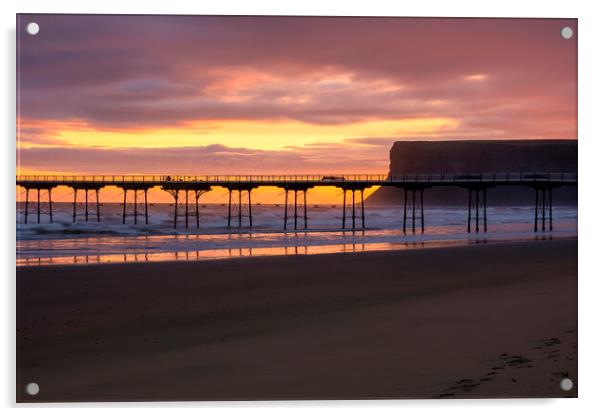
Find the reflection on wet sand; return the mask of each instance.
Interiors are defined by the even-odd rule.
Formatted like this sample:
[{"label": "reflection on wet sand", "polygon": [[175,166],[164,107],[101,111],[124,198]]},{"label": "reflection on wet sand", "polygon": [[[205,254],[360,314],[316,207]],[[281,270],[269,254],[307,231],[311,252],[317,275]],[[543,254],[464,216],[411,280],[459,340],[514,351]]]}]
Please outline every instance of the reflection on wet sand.
[{"label": "reflection on wet sand", "polygon": [[430,227],[426,235],[406,235],[397,230],[371,230],[326,232],[322,231],[268,232],[240,232],[223,234],[203,234],[131,236],[106,236],[21,240],[17,240],[17,266],[41,266],[48,265],[145,262],[205,260],[263,256],[304,255],[343,253],[384,250],[399,250],[434,247],[480,244],[506,241],[549,240],[555,238],[573,237],[577,234],[571,221],[552,232],[533,235],[529,224],[509,224],[509,232],[496,232],[494,228],[487,236],[464,233],[463,227],[446,226]]},{"label": "reflection on wet sand", "polygon": [[33,258],[17,258],[17,266],[30,266],[63,265],[69,264],[74,265],[106,263],[152,262],[167,261],[192,261],[265,256],[300,255],[308,255],[342,253],[351,253],[373,251],[413,249],[418,248],[463,245],[463,242],[441,241],[430,241],[426,242],[388,243],[358,243],[314,246],[308,245],[299,245],[280,247],[246,247],[222,249],[213,249],[190,251],[156,252],[152,253],[132,253],[60,256],[49,256]]}]

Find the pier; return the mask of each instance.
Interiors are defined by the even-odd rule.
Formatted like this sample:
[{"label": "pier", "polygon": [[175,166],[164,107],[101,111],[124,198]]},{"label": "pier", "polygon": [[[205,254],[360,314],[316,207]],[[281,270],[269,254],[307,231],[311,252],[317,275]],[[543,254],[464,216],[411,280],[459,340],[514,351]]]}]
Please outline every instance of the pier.
[{"label": "pier", "polygon": [[[150,189],[157,187],[170,194],[174,199],[174,228],[194,226],[200,228],[202,223],[199,208],[199,199],[214,188],[222,188],[228,190],[227,227],[253,227],[252,190],[262,187],[276,187],[284,190],[284,229],[308,229],[307,191],[319,187],[336,187],[342,190],[342,229],[366,229],[364,198],[365,190],[372,187],[393,187],[403,190],[402,232],[423,233],[425,225],[424,208],[424,192],[437,187],[457,187],[467,190],[467,232],[487,232],[487,190],[500,186],[528,187],[534,190],[534,232],[553,231],[552,190],[564,186],[577,186],[577,174],[573,172],[496,172],[492,173],[422,173],[381,175],[377,174],[345,175],[236,175],[175,176],[113,175],[76,176],[46,175],[21,175],[16,177],[16,185],[25,188],[24,222],[28,223],[30,214],[34,213],[39,224],[44,216],[52,223],[52,189],[61,186],[73,188],[73,222],[77,222],[78,192],[85,194],[84,209],[85,222],[92,219],[101,222],[100,201],[100,189],[109,186],[120,188],[123,192],[123,225],[130,218],[137,225],[139,215],[147,225],[149,216],[147,194]],[[30,192],[35,199],[30,199]],[[94,201],[89,201],[93,195]]]}]

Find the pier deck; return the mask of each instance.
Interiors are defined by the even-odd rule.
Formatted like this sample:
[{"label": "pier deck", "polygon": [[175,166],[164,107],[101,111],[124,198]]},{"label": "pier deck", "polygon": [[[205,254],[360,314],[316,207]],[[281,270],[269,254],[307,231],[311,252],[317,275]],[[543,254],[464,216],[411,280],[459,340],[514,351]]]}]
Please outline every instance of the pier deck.
[{"label": "pier deck", "polygon": [[[88,191],[96,196],[96,219],[100,222],[99,189],[109,186],[123,189],[123,224],[127,217],[127,194],[132,191],[134,198],[134,223],[138,223],[138,205],[143,204],[145,223],[148,223],[147,193],[149,189],[158,187],[174,196],[174,227],[178,228],[178,205],[184,205],[185,227],[189,226],[189,203],[195,203],[196,228],[200,227],[198,203],[201,196],[215,187],[226,188],[229,193],[227,227],[233,226],[233,204],[238,207],[238,228],[243,226],[242,205],[247,204],[248,227],[252,227],[252,190],[261,187],[278,187],[285,190],[284,213],[284,230],[292,220],[295,230],[303,223],[303,228],[307,230],[307,190],[316,187],[336,187],[343,190],[343,203],[342,228],[365,228],[364,190],[375,186],[400,188],[404,191],[403,212],[403,232],[410,228],[414,234],[417,228],[424,233],[424,190],[436,187],[460,187],[468,190],[468,212],[467,231],[472,232],[473,226],[476,232],[487,231],[487,190],[499,186],[526,186],[535,190],[534,218],[534,231],[552,230],[552,189],[563,186],[577,186],[577,174],[573,172],[531,172],[441,173],[370,174],[276,175],[64,175],[18,175],[15,184],[26,189],[25,214],[24,223],[28,221],[30,203],[36,206],[37,222],[41,221],[43,203],[49,207],[45,212],[52,223],[52,189],[61,186],[70,187],[74,190],[73,221],[76,222],[76,199],[78,190],[86,192],[85,217],[88,222]],[[289,215],[289,191],[293,202],[293,216]],[[36,192],[35,203],[29,200],[30,190]],[[41,201],[42,191],[46,191],[46,201]],[[137,197],[142,192],[140,203]]]}]

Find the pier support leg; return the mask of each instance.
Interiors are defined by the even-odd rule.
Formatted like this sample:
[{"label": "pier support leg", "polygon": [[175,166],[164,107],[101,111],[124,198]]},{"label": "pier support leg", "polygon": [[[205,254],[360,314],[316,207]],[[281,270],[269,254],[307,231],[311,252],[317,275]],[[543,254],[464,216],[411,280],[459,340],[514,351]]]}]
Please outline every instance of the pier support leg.
[{"label": "pier support leg", "polygon": [[423,197],[423,193],[424,191],[422,188],[420,191],[420,197],[421,215],[421,233],[424,234],[424,206],[423,201],[424,201]]},{"label": "pier support leg", "polygon": [[227,227],[230,228],[231,226],[231,219],[232,215],[231,214],[232,196],[232,190],[230,189],[228,189],[229,196],[228,205],[228,214]]},{"label": "pier support leg", "polygon": [[29,199],[29,188],[26,188],[26,193],[25,210],[25,223],[26,225],[28,221],[28,217]]},{"label": "pier support leg", "polygon": [[185,195],[185,228],[188,228],[188,224],[189,206],[189,201],[188,199],[189,195],[189,191],[187,188],[185,191],[184,189]]},{"label": "pier support leg", "polygon": [[240,190],[238,190],[238,227],[241,228],[242,226],[242,191]]},{"label": "pier support leg", "polygon": [[551,231],[553,230],[552,215],[552,188],[551,188],[547,191],[549,192],[548,199],[549,206],[548,210],[549,216],[549,230]]},{"label": "pier support leg", "polygon": [[77,189],[74,189],[73,207],[72,219],[74,224],[76,221],[76,213],[77,195]]},{"label": "pier support leg", "polygon": [[285,195],[284,214],[284,230],[288,229],[287,228],[288,216],[288,189],[285,189]]},{"label": "pier support leg", "polygon": [[415,230],[416,210],[416,191],[414,188],[412,191],[412,233],[415,234]]},{"label": "pier support leg", "polygon": [[145,224],[148,224],[148,208],[147,195],[148,189],[144,189],[144,197],[145,215]]},{"label": "pier support leg", "polygon": [[535,188],[535,211],[534,228],[534,232],[537,232],[538,230],[538,220],[539,200],[539,189]]},{"label": "pier support leg", "polygon": [[468,222],[467,228],[467,232],[470,233],[471,233],[471,225],[472,205],[472,189],[469,188],[468,191],[468,219],[467,224]]},{"label": "pier support leg", "polygon": [[249,222],[249,226],[251,229],[253,225],[252,214],[252,210],[251,193],[251,189],[250,189],[246,192],[248,192],[248,204]]},{"label": "pier support leg", "polygon": [[296,188],[294,191],[294,229],[297,230],[298,226],[298,191]]},{"label": "pier support leg", "polygon": [[179,190],[176,189],[174,192],[174,228],[177,228],[178,208],[178,202]]},{"label": "pier support leg", "polygon": [[40,223],[40,190],[38,187],[37,192],[37,223]]},{"label": "pier support leg", "polygon": [[196,191],[195,194],[195,203],[196,223],[197,229],[200,228],[199,209],[199,199],[201,195],[202,194],[198,191]]},{"label": "pier support leg", "polygon": [[474,219],[474,229],[477,234],[481,231],[487,232],[487,203],[486,194],[487,190],[486,188],[480,189],[479,188],[473,189],[469,188],[468,191],[469,198],[468,205],[468,219],[467,232],[471,234],[472,230],[473,217]]},{"label": "pier support leg", "polygon": [[343,191],[343,211],[342,222],[342,226],[343,230],[345,229],[346,225],[346,197],[347,191],[345,188]]},{"label": "pier support leg", "polygon": [[99,189],[96,189],[96,206],[97,222],[100,222],[100,210],[99,193]]},{"label": "pier support leg", "polygon": [[138,190],[136,189],[134,189],[134,224],[137,224],[137,220],[138,212],[137,208],[138,208],[137,198]]},{"label": "pier support leg", "polygon": [[307,211],[307,189],[303,190],[304,206],[304,229],[307,229],[307,218],[308,220]]},{"label": "pier support leg", "polygon": [[88,189],[85,189],[85,220],[87,223],[89,218],[88,203]]},{"label": "pier support leg", "polygon": [[406,234],[407,212],[407,200],[408,198],[407,193],[408,193],[406,188],[404,188],[404,199],[403,218],[403,233]]},{"label": "pier support leg", "polygon": [[548,223],[548,231],[553,231],[552,212],[552,187],[548,188],[535,188],[534,232],[541,231],[546,231],[546,220]]},{"label": "pier support leg", "polygon": [[52,202],[52,200],[51,189],[49,187],[48,191],[49,207],[49,213],[50,221],[52,224],[53,220]]},{"label": "pier support leg", "polygon": [[475,207],[476,211],[475,215],[476,225],[476,233],[479,233],[480,229],[479,228],[479,208],[480,202],[479,193],[478,189],[476,190],[475,191],[476,196],[475,201]]},{"label": "pier support leg", "polygon": [[540,201],[540,231],[546,231],[546,221],[545,223],[546,217],[547,195],[546,190],[542,188],[541,192]]},{"label": "pier support leg", "polygon": [[365,220],[364,201],[364,189],[362,189],[360,190],[361,202],[361,213],[362,229],[365,229]]},{"label": "pier support leg", "polygon": [[540,227],[541,231],[545,231],[545,223],[546,209],[545,211],[546,203],[546,194],[545,189],[542,189],[541,194],[540,207],[541,211],[540,214]]},{"label": "pier support leg", "polygon": [[484,232],[487,232],[487,209],[486,194],[487,190],[485,189],[482,190],[483,196],[483,218]]},{"label": "pier support leg", "polygon": [[352,229],[355,230],[356,228],[356,215],[355,196],[356,192],[355,189],[353,189],[351,190],[352,196]]},{"label": "pier support leg", "polygon": [[126,207],[127,189],[124,188],[123,205],[123,212],[122,223],[125,224],[126,216]]}]

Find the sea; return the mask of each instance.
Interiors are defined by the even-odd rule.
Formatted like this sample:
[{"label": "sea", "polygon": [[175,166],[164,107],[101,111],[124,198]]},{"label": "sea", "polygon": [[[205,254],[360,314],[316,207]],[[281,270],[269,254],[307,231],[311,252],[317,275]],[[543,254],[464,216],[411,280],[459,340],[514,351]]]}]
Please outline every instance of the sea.
[{"label": "sea", "polygon": [[138,208],[137,224],[130,206],[125,225],[122,218],[123,208],[120,203],[104,203],[100,205],[100,222],[96,218],[95,204],[90,204],[88,222],[80,206],[74,223],[72,203],[53,203],[53,222],[50,224],[48,211],[43,209],[38,224],[37,212],[30,210],[26,224],[23,203],[17,203],[16,225],[17,266],[41,266],[50,265],[136,262],[209,260],[272,255],[307,255],[333,253],[349,253],[382,250],[399,250],[508,241],[577,237],[577,208],[557,206],[553,210],[553,231],[533,232],[534,206],[510,207],[487,207],[487,231],[467,232],[467,208],[454,206],[424,207],[424,233],[417,220],[413,233],[411,216],[403,232],[403,206],[365,206],[365,228],[361,229],[361,211],[356,212],[356,231],[351,230],[352,212],[347,210],[346,230],[342,229],[343,210],[341,205],[307,205],[307,229],[305,229],[302,209],[299,213],[298,230],[294,230],[293,211],[289,209],[287,230],[284,230],[284,207],[276,204],[256,205],[252,207],[253,228],[249,227],[249,216],[245,207],[241,212],[241,227],[238,226],[238,211],[233,212],[231,227],[227,227],[228,207],[224,204],[205,204],[199,206],[199,229],[193,206],[189,210],[188,228],[185,227],[185,212],[178,212],[178,227],[174,229],[174,205],[165,203],[148,204],[148,225],[145,220],[143,208]]}]

